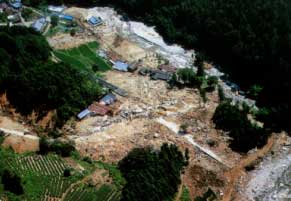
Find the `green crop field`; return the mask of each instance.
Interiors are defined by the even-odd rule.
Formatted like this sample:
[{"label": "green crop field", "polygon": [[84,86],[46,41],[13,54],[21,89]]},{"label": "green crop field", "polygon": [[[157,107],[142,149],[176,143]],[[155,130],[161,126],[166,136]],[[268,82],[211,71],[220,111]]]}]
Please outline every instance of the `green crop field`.
[{"label": "green crop field", "polygon": [[91,42],[82,45],[78,47],[66,50],[58,50],[54,51],[55,56],[61,60],[66,63],[68,63],[77,68],[82,69],[91,69],[93,65],[97,65],[100,72],[101,71],[102,72],[111,69],[110,65],[100,57],[97,55],[96,51],[100,45],[96,42]]},{"label": "green crop field", "polygon": [[[27,154],[16,154],[10,151],[2,150],[0,148],[0,156],[3,160],[3,164],[5,164],[5,168],[15,173],[20,176],[25,195],[20,198],[21,199],[29,201],[57,201],[61,200],[70,201],[116,201],[120,200],[120,195],[121,187],[116,185],[114,181],[112,184],[104,184],[97,188],[86,182],[81,181],[97,170],[102,169],[108,170],[104,167],[100,167],[97,163],[91,163],[78,159],[72,158],[76,164],[81,165],[84,171],[77,170],[70,166],[64,159],[57,155],[51,154],[47,155]],[[72,176],[64,177],[64,170],[70,168]],[[3,192],[3,186],[0,185],[0,200]],[[112,170],[115,170],[116,174],[119,172],[112,166],[110,166]],[[107,175],[111,175],[110,170]],[[113,181],[116,179],[113,176]]]}]

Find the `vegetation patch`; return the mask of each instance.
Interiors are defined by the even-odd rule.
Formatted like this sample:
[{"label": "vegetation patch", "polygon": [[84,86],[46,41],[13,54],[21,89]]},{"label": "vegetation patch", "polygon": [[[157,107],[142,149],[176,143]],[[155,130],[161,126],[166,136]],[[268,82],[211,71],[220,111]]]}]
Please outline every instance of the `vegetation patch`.
[{"label": "vegetation patch", "polygon": [[217,107],[213,117],[213,121],[216,125],[216,129],[221,129],[227,132],[232,139],[230,145],[231,149],[238,152],[243,152],[245,153],[252,149],[256,147],[260,148],[265,145],[269,136],[265,129],[251,122],[248,118],[249,110],[246,108],[241,109],[238,105],[232,105],[230,101],[226,100],[221,102],[219,106]]},{"label": "vegetation patch", "polygon": [[93,64],[94,65],[98,66],[98,71],[102,72],[111,69],[110,65],[100,57],[97,54],[97,50],[99,46],[100,45],[96,42],[89,42],[89,43],[81,45],[81,46],[67,50],[57,50],[54,52],[57,57],[64,62],[70,64],[75,67],[81,69],[92,69]]},{"label": "vegetation patch", "polygon": [[191,201],[189,189],[185,186],[183,186],[182,193],[180,199],[180,201]]},{"label": "vegetation patch", "polygon": [[46,115],[48,111],[57,109],[56,122],[56,126],[61,126],[65,121],[74,116],[84,108],[102,95],[102,91],[95,79],[94,72],[89,68],[83,68],[80,71],[80,65],[75,63],[74,66],[69,58],[67,62],[55,63],[51,61],[51,48],[44,37],[30,28],[14,26],[10,28],[6,27],[0,27],[0,86],[1,92],[6,91],[9,102],[23,115],[28,115],[35,111],[39,119]]},{"label": "vegetation patch", "polygon": [[178,190],[178,187],[181,183],[180,175],[185,166],[188,164],[187,158],[179,151],[177,146],[172,144],[173,145],[164,144],[159,151],[148,148],[138,148],[134,149],[123,159],[119,163],[119,168],[126,181],[126,183],[122,191],[121,201],[157,201],[162,200],[169,201],[173,199]]}]

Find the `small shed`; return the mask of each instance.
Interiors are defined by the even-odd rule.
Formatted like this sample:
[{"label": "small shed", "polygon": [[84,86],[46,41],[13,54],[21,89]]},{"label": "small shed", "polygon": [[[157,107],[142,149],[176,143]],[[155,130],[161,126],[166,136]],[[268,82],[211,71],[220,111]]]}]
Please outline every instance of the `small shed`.
[{"label": "small shed", "polygon": [[102,105],[110,105],[114,103],[117,99],[116,96],[110,93],[111,94],[108,94],[101,99],[99,103]]},{"label": "small shed", "polygon": [[92,18],[91,16],[88,20],[88,23],[93,26],[98,26],[103,24],[103,20],[99,17],[92,16]]},{"label": "small shed", "polygon": [[127,72],[128,70],[129,65],[128,64],[121,61],[118,61],[116,62],[115,63],[113,66],[113,70],[114,69],[121,71]]},{"label": "small shed", "polygon": [[84,110],[77,115],[77,116],[80,120],[83,119],[89,115],[90,115],[91,111],[90,111],[87,109]]}]

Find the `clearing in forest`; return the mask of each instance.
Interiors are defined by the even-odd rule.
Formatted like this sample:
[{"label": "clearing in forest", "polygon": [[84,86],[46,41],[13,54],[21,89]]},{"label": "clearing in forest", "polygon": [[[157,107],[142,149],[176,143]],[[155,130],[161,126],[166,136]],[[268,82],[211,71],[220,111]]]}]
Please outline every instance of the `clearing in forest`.
[{"label": "clearing in forest", "polygon": [[99,44],[95,41],[85,44],[78,46],[80,47],[69,49],[59,50],[55,50],[54,53],[57,58],[66,63],[70,64],[75,67],[81,69],[91,69],[92,65],[96,65],[98,67],[98,71],[106,71],[112,68],[110,66],[105,60],[98,56],[96,52],[99,46]]}]

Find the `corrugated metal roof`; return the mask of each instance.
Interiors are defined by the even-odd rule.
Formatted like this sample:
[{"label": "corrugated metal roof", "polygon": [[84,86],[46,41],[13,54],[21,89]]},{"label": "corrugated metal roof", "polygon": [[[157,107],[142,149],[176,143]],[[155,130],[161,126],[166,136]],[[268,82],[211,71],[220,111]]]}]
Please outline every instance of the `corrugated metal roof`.
[{"label": "corrugated metal roof", "polygon": [[59,16],[59,18],[66,20],[72,21],[74,18],[73,16],[61,14],[57,16]]},{"label": "corrugated metal roof", "polygon": [[106,104],[107,105],[109,105],[113,103],[117,100],[116,96],[112,94],[107,94],[107,95],[103,97],[100,101],[101,104],[102,102]]},{"label": "corrugated metal roof", "polygon": [[89,18],[88,21],[90,24],[95,26],[99,25],[103,23],[102,19],[99,17],[95,17],[93,16]]},{"label": "corrugated metal roof", "polygon": [[81,119],[85,118],[87,116],[91,113],[88,109],[86,109],[84,110],[76,116],[79,117],[77,118]]},{"label": "corrugated metal roof", "polygon": [[115,62],[115,63],[113,67],[115,69],[121,71],[128,71],[128,69],[129,65],[126,63],[119,61]]}]

